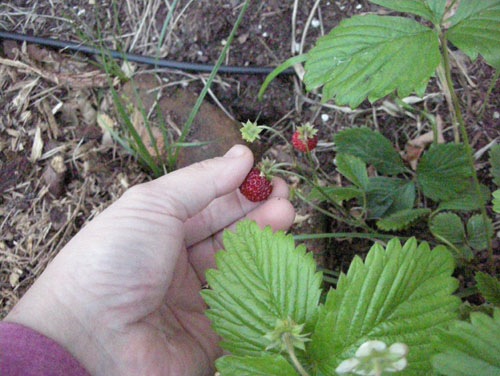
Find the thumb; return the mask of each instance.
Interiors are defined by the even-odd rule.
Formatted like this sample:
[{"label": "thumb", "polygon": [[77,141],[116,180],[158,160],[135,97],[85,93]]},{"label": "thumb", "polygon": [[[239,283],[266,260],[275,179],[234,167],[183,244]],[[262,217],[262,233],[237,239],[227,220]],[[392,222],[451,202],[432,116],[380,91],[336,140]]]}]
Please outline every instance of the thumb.
[{"label": "thumb", "polygon": [[248,147],[241,145],[234,145],[224,156],[203,161],[175,171],[146,184],[140,185],[147,191],[143,193],[156,201],[161,210],[183,221],[188,219],[202,210],[215,199],[231,192],[240,186],[253,164],[253,155]]}]

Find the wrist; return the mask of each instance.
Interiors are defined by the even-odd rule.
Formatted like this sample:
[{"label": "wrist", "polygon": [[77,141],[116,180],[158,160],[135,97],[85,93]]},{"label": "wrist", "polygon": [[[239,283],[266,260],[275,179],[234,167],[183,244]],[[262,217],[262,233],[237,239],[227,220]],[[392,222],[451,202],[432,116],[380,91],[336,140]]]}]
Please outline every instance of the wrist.
[{"label": "wrist", "polygon": [[47,270],[26,293],[7,316],[4,321],[18,324],[31,329],[53,340],[67,351],[91,374],[101,374],[107,363],[105,356],[107,352],[99,351],[103,344],[98,343],[95,336],[96,328],[81,316],[76,314],[71,307],[82,307],[62,299],[58,298],[57,293],[64,288],[61,284],[56,288],[50,284],[51,278],[46,278]]}]

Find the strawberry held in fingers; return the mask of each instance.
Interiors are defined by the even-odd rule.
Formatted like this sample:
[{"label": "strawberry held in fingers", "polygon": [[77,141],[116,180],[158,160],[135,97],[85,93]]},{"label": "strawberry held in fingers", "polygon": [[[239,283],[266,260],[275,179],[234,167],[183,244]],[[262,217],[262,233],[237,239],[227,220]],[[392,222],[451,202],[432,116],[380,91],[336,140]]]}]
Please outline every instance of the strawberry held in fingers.
[{"label": "strawberry held in fingers", "polygon": [[271,181],[272,180],[275,163],[274,161],[266,158],[260,162],[257,166],[251,169],[244,181],[239,188],[242,194],[249,200],[253,202],[258,202],[266,200],[272,192],[273,188]]},{"label": "strawberry held in fingers", "polygon": [[249,173],[240,187],[241,193],[249,200],[253,202],[257,202],[262,201],[267,199],[272,192],[273,187],[270,180],[257,168],[253,168]]},{"label": "strawberry held in fingers", "polygon": [[318,143],[317,130],[318,129],[314,129],[310,123],[306,123],[305,125],[298,127],[292,137],[292,144],[295,149],[301,152],[307,153],[315,149]]}]

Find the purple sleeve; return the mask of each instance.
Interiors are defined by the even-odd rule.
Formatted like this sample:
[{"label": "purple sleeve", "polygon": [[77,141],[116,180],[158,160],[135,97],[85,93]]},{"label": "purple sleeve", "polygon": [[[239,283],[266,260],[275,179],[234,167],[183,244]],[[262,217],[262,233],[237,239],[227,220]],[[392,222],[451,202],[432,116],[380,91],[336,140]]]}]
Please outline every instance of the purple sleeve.
[{"label": "purple sleeve", "polygon": [[18,324],[6,322],[0,322],[0,375],[3,376],[68,376],[90,376],[87,372],[70,353],[57,343],[51,339],[33,330]]}]

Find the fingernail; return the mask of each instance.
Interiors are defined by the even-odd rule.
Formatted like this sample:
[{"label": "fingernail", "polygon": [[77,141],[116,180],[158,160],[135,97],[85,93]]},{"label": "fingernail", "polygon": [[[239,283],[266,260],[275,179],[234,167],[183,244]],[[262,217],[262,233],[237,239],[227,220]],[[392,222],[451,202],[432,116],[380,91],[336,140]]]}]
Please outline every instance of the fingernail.
[{"label": "fingernail", "polygon": [[241,157],[246,151],[246,147],[242,145],[236,144],[238,145],[234,145],[224,156],[225,157],[234,158]]}]

